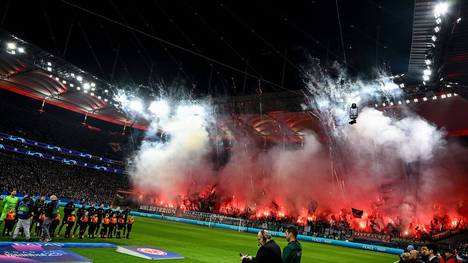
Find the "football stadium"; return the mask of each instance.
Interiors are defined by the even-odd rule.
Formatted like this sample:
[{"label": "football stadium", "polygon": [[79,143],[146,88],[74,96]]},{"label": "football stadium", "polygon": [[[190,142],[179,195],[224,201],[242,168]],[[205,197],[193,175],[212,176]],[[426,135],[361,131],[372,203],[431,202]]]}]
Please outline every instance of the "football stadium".
[{"label": "football stadium", "polygon": [[370,0],[248,1],[153,1],[3,0],[0,9],[0,262],[146,262],[154,259],[168,262],[245,263],[373,262],[453,263],[468,262],[468,0]]}]

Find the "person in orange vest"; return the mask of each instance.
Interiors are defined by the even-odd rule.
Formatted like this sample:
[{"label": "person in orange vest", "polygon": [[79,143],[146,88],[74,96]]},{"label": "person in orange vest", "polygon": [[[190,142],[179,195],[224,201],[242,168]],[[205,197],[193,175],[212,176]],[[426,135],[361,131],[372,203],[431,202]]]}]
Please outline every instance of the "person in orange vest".
[{"label": "person in orange vest", "polygon": [[108,238],[112,238],[113,237],[113,233],[117,223],[117,218],[115,212],[110,219],[109,229],[108,234]]},{"label": "person in orange vest", "polygon": [[88,232],[88,237],[90,238],[94,238],[95,236],[95,230],[97,226],[98,221],[98,217],[97,214],[93,214],[90,218]]},{"label": "person in orange vest", "polygon": [[76,221],[76,216],[74,210],[67,218],[66,225],[67,225],[65,233],[65,238],[70,238],[71,232],[72,229]]},{"label": "person in orange vest", "polygon": [[84,215],[80,218],[80,223],[79,238],[82,239],[88,225],[89,218],[88,217],[88,212],[86,211]]},{"label": "person in orange vest", "polygon": [[121,234],[125,226],[125,219],[123,215],[122,214],[118,217],[118,221],[116,238],[121,238]]},{"label": "person in orange vest", "polygon": [[129,236],[132,229],[132,227],[135,221],[133,216],[130,216],[127,221],[127,226],[126,239],[129,239]]},{"label": "person in orange vest", "polygon": [[105,238],[107,236],[108,232],[108,228],[110,223],[110,219],[108,214],[107,213],[103,219],[101,231],[101,238]]},{"label": "person in orange vest", "polygon": [[6,215],[5,220],[4,218],[5,224],[2,235],[5,236],[5,235],[10,236],[12,233],[14,225],[15,225],[16,213],[14,208],[11,208]]},{"label": "person in orange vest", "polygon": [[50,232],[51,237],[54,237],[55,235],[55,231],[59,224],[60,224],[61,216],[62,215],[58,214],[53,218],[53,220],[51,224],[49,232]]}]

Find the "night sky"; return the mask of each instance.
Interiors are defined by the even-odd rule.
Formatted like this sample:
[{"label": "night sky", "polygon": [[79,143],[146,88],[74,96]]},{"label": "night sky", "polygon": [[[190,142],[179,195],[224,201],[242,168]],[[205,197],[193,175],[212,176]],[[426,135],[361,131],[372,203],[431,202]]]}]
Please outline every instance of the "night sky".
[{"label": "night sky", "polygon": [[[244,88],[244,75],[208,61],[144,35],[72,6],[77,5],[93,12],[224,63],[243,71],[247,68],[250,74],[269,81],[287,89],[296,90],[302,88],[301,67],[305,65],[308,55],[321,59],[324,64],[344,60],[335,0],[283,1],[224,1],[220,0],[198,1],[181,0],[177,1],[120,1],[114,0],[92,1],[29,1],[5,0],[0,3],[1,28],[55,55],[59,56],[109,82],[140,84],[153,86],[157,83],[164,83],[167,87],[177,83],[190,87],[196,83],[195,93],[201,96],[208,94],[215,96],[251,94],[257,92],[258,78],[248,77]],[[407,69],[411,40],[413,1],[375,0],[346,1],[338,0],[338,4],[348,68],[352,74],[366,76],[377,66],[385,67],[393,73],[404,73]],[[283,88],[263,83],[263,92],[281,91]],[[284,84],[282,85],[282,71],[285,62]]]}]

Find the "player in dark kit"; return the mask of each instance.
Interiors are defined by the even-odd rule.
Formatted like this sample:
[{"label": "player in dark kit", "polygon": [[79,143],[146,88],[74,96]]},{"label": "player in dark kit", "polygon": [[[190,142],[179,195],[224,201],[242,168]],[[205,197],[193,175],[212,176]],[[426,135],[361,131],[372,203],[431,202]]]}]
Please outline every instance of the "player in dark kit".
[{"label": "player in dark kit", "polygon": [[128,220],[127,221],[127,226],[126,239],[129,239],[130,234],[132,230],[133,225],[135,221],[133,216],[129,216]]},{"label": "player in dark kit", "polygon": [[70,217],[71,213],[75,211],[75,207],[74,202],[71,201],[67,203],[64,208],[64,216],[62,220],[62,222],[60,226],[57,234],[60,235],[61,232],[64,225],[66,225],[69,223],[67,222],[69,215]]},{"label": "player in dark kit", "polygon": [[73,229],[72,237],[74,237],[76,233],[76,231],[79,227],[80,225],[80,221],[82,217],[85,213],[86,209],[85,211],[84,205],[78,209],[76,215],[77,220],[76,221],[75,225]]},{"label": "player in dark kit", "polygon": [[103,219],[105,215],[104,204],[101,204],[99,208],[97,209],[96,210],[97,215],[98,219],[97,226],[95,231],[95,235],[98,235],[101,225]]},{"label": "player in dark kit", "polygon": [[40,220],[40,216],[43,215],[43,211],[45,207],[45,196],[41,196],[39,199],[35,200],[33,207],[33,214],[32,223],[30,226],[30,232],[32,233],[33,226],[35,226],[35,232],[36,236],[40,236],[41,235],[42,221],[44,220]]}]

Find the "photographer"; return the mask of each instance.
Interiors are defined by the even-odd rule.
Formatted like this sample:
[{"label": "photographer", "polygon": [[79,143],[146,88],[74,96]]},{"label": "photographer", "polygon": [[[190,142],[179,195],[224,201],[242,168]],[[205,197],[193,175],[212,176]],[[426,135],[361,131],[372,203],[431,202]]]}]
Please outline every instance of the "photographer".
[{"label": "photographer", "polygon": [[260,230],[257,235],[257,240],[259,244],[260,248],[259,248],[255,257],[243,255],[241,255],[241,259],[242,263],[247,263],[251,262],[256,263],[282,263],[281,253],[281,249],[272,238],[271,234],[266,230]]}]

